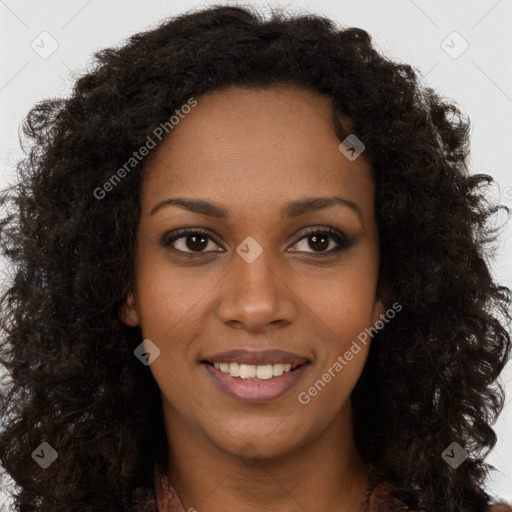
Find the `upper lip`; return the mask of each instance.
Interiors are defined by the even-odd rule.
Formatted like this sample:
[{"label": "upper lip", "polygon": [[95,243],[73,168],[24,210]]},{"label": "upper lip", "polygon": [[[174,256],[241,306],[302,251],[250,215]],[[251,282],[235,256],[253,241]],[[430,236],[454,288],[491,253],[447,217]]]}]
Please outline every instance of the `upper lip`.
[{"label": "upper lip", "polygon": [[217,363],[232,363],[236,362],[241,364],[256,365],[285,364],[299,365],[307,362],[311,362],[309,358],[293,353],[277,349],[272,349],[256,351],[251,351],[244,349],[235,349],[205,357],[202,362]]}]

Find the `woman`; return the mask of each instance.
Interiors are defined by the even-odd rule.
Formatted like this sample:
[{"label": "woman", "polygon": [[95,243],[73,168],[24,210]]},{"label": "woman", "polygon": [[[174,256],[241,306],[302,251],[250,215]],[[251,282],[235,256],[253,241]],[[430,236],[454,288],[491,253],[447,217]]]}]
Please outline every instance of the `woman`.
[{"label": "woman", "polygon": [[181,15],[130,39],[122,48],[99,51],[96,67],[78,80],[71,99],[40,102],[29,113],[23,129],[34,143],[27,159],[20,163],[20,182],[5,194],[1,246],[16,270],[2,302],[3,362],[13,381],[2,397],[1,463],[20,489],[15,498],[19,510],[299,511],[417,510],[512,511],[506,504],[495,504],[484,488],[488,467],[483,459],[497,441],[491,426],[503,405],[503,393],[496,381],[510,353],[508,290],[494,281],[483,255],[492,236],[486,224],[498,208],[483,195],[490,176],[468,174],[468,123],[455,106],[419,83],[413,67],[392,62],[374,50],[369,34],[358,28],[341,29],[325,18],[274,13],[270,21],[242,7],[217,6]]}]

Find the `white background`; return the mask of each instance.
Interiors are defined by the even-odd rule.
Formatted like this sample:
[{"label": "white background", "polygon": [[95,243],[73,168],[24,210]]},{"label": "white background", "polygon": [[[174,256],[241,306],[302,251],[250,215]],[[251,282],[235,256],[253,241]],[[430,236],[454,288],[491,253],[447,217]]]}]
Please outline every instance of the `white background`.
[{"label": "white background", "polygon": [[[317,0],[308,2],[250,2],[267,10],[269,6],[282,6],[294,11],[311,11],[328,16],[344,26],[356,26],[366,29],[372,36],[378,48],[392,58],[415,66],[424,75],[424,82],[455,101],[472,120],[472,148],[471,171],[491,174],[501,186],[495,191],[502,203],[512,207],[512,175],[510,161],[512,106],[512,0],[392,0],[385,2],[377,0]],[[68,94],[75,79],[85,71],[93,53],[104,47],[118,44],[131,34],[148,28],[160,20],[191,8],[210,5],[214,2],[147,0],[143,1],[125,0],[49,0],[44,2],[21,0],[0,0],[0,189],[14,180],[13,166],[20,155],[18,129],[24,116],[33,104],[44,99]],[[496,426],[499,442],[487,460],[497,468],[487,489],[490,493],[512,501],[512,372],[510,363],[502,379],[507,391],[507,404]],[[503,233],[497,257],[493,264],[495,275],[502,284],[512,288],[511,243],[512,228],[510,221]],[[57,49],[49,56],[37,54],[32,45],[41,53],[52,50],[52,44],[58,44]],[[468,48],[459,55],[467,42]]]}]

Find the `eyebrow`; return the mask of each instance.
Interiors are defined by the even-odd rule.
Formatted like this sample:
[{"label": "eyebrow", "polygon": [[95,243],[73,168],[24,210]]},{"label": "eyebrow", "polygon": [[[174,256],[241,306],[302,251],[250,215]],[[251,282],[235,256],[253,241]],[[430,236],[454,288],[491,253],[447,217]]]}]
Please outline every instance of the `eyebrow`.
[{"label": "eyebrow", "polygon": [[[347,199],[335,196],[329,197],[308,197],[288,202],[281,208],[281,215],[290,218],[294,218],[304,214],[329,208],[338,205],[349,207],[358,214],[362,220],[362,215],[361,211],[357,204]],[[151,211],[150,215],[170,206],[176,206],[192,212],[216,218],[226,219],[230,218],[229,210],[216,203],[200,199],[176,198],[171,198],[159,202]]]}]

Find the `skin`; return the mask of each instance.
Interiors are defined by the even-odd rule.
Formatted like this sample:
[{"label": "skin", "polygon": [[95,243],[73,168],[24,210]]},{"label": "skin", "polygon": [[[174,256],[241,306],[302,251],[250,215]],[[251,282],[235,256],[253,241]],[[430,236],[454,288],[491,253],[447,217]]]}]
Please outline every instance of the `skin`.
[{"label": "skin", "polygon": [[[331,100],[306,89],[279,85],[263,89],[231,87],[200,97],[197,104],[150,155],[141,196],[141,213],[135,264],[136,285],[120,312],[126,325],[141,326],[143,336],[159,347],[160,354],[149,367],[161,390],[169,453],[168,477],[185,507],[211,512],[238,511],[323,512],[356,510],[368,485],[368,472],[354,445],[350,395],[362,371],[369,348],[369,343],[307,404],[299,403],[298,394],[309,389],[350,347],[364,329],[373,325],[386,310],[377,290],[379,256],[377,228],[374,213],[374,186],[370,165],[362,156],[351,162],[340,152],[332,123]],[[227,395],[216,386],[199,361],[209,355],[235,348],[259,349],[278,348],[306,356],[313,361],[299,384],[276,401],[259,404],[244,403]],[[286,202],[312,196],[339,196],[355,203],[360,213],[346,205],[337,205],[289,219],[279,212]],[[198,198],[218,203],[229,211],[230,218],[220,219],[168,205],[151,214],[157,203],[175,197]],[[322,247],[308,236],[297,236],[301,228],[335,228],[354,241],[354,245],[328,257],[318,256],[338,246],[331,236]],[[170,231],[193,226],[217,236],[222,243],[207,238],[201,247],[186,235],[165,248],[160,241]],[[250,235],[264,250],[256,260],[248,264],[235,250]],[[195,255],[195,259],[177,256],[170,247]]]}]

